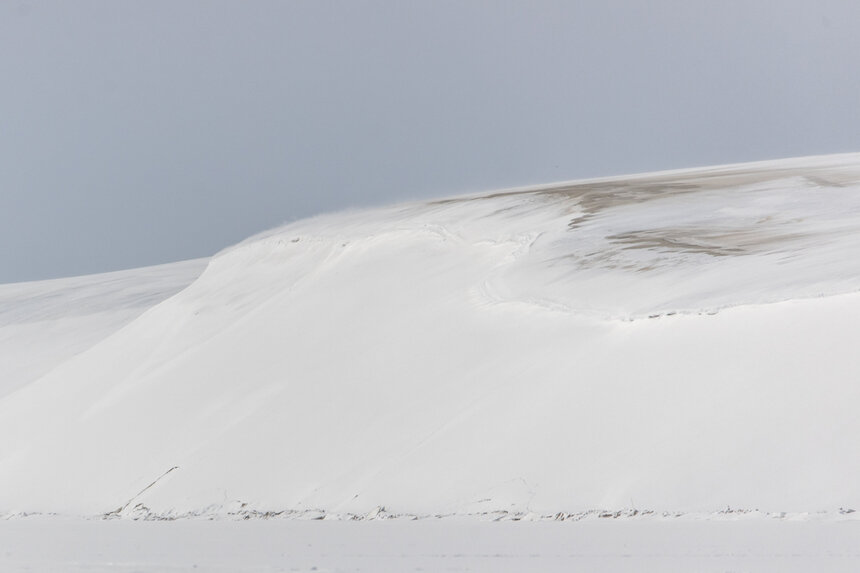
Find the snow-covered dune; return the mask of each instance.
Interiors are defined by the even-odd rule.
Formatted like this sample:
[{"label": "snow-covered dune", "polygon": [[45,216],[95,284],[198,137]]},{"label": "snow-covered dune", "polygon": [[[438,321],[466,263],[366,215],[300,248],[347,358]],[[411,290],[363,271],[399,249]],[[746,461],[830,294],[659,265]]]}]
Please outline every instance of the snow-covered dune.
[{"label": "snow-covered dune", "polygon": [[61,279],[0,285],[0,397],[40,377],[62,362],[87,349],[128,323],[155,304],[171,296],[192,282],[203,270],[207,260],[199,259],[137,269]]},{"label": "snow-covered dune", "polygon": [[[729,506],[773,511],[818,511],[860,505],[860,153],[577,182],[316,217],[267,232],[216,255],[196,282],[46,374],[0,399],[0,511],[182,515],[239,511],[317,510],[331,514],[366,513],[381,505],[393,512],[438,514],[498,511],[551,513],[624,508],[709,512]],[[16,300],[0,299],[3,320]]]}]

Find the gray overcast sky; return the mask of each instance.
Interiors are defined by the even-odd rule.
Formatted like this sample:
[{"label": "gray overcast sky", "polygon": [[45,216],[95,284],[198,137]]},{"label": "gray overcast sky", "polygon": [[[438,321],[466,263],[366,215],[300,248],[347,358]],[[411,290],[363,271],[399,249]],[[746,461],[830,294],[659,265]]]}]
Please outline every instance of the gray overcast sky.
[{"label": "gray overcast sky", "polygon": [[564,179],[831,152],[860,151],[860,5],[856,0],[677,0],[344,2],[3,0],[0,11],[0,283],[81,274],[205,256],[261,230],[297,218],[335,209]]}]

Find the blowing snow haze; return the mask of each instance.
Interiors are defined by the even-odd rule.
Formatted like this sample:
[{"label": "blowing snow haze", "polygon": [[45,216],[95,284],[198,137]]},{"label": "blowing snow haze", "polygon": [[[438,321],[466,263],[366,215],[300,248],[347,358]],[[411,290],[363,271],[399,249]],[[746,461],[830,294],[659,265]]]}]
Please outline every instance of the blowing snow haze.
[{"label": "blowing snow haze", "polygon": [[800,2],[729,1],[717,3],[668,1],[567,3],[437,2],[223,2],[219,1],[73,2],[19,0],[0,7],[0,283],[76,275],[204,257],[263,229],[324,211],[576,178],[860,149],[860,36],[856,33],[860,4],[852,1]]}]

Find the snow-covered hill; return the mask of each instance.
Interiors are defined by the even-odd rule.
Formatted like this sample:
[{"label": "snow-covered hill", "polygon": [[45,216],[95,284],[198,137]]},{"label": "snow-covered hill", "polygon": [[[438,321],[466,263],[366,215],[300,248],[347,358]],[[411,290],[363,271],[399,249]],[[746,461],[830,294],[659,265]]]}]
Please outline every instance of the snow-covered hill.
[{"label": "snow-covered hill", "polygon": [[[500,510],[544,513],[630,508],[709,512],[730,506],[775,511],[815,511],[860,505],[860,356],[860,153],[577,182],[316,217],[267,232],[216,255],[198,280],[91,347],[0,399],[0,511],[182,515],[238,511],[318,510],[329,513],[365,513],[384,505],[389,511],[419,514],[475,513]],[[6,329],[27,288],[0,299],[0,316]],[[44,356],[59,356],[46,336]]]},{"label": "snow-covered hill", "polygon": [[205,258],[164,265],[71,278],[0,285],[0,397],[37,379],[62,362],[85,350],[134,319],[150,307],[175,294],[196,279],[205,267]]}]

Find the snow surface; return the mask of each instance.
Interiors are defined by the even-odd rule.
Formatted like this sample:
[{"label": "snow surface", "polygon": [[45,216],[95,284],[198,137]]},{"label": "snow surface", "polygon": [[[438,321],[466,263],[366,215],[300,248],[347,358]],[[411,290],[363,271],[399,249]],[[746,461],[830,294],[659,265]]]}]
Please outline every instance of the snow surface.
[{"label": "snow surface", "polygon": [[184,520],[158,523],[126,520],[98,521],[31,518],[0,522],[0,569],[6,573],[37,571],[43,573],[164,572],[224,573],[325,572],[329,571],[387,573],[411,571],[560,572],[578,571],[621,572],[768,572],[781,573],[818,571],[855,573],[860,559],[860,522],[752,520],[731,521],[674,519],[669,521],[593,519],[577,522],[518,522],[490,523],[472,519],[402,521],[346,522]]},{"label": "snow surface", "polygon": [[62,362],[85,350],[134,319],[150,307],[173,295],[197,278],[205,266],[205,258],[164,265],[71,278],[0,285],[0,397],[37,379]]},{"label": "snow surface", "polygon": [[[378,516],[380,506],[394,514],[431,515],[537,516],[635,508],[660,512],[715,512],[730,506],[782,517],[783,512],[820,512],[841,518],[860,505],[860,416],[860,291],[860,153],[559,184],[322,216],[263,233],[215,256],[198,280],[97,343],[113,326],[94,335],[81,323],[81,343],[89,349],[65,360],[52,336],[32,342],[53,368],[35,381],[21,374],[0,401],[0,513],[36,512],[142,517],[225,516]],[[7,317],[38,283],[0,298],[0,316]],[[39,373],[37,366],[17,366],[6,342],[6,371]]]}]

